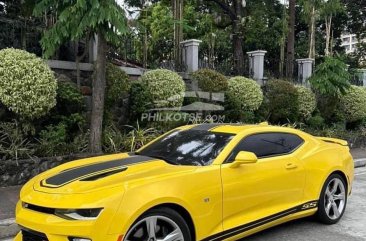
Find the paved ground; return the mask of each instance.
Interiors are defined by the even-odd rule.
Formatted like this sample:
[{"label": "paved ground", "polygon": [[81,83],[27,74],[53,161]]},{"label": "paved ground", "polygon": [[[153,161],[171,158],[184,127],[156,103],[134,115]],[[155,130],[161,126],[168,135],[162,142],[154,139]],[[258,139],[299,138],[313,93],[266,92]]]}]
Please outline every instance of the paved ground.
[{"label": "paved ground", "polygon": [[359,241],[366,240],[366,167],[356,169],[356,173],[355,182],[353,188],[353,193],[349,200],[346,212],[342,219],[338,224],[329,226],[317,223],[316,221],[310,218],[287,223],[259,233],[250,237],[240,240],[243,241],[346,241]]},{"label": "paved ground", "polygon": [[[329,240],[334,241],[359,241],[366,240],[366,167],[356,169],[357,174],[353,190],[353,194],[350,199],[348,205],[347,210],[345,215],[339,224],[331,226],[322,225],[310,219],[306,219],[292,222],[273,228],[242,240],[243,241],[320,241],[318,240],[327,241]],[[20,186],[14,186],[16,187],[0,188],[0,241],[6,241],[1,239],[1,237],[6,237],[5,232],[9,233],[9,234],[16,230],[16,226],[7,224],[13,222],[15,205],[18,199]],[[352,152],[354,159],[364,158],[366,161],[366,150],[362,149],[353,149]]]}]

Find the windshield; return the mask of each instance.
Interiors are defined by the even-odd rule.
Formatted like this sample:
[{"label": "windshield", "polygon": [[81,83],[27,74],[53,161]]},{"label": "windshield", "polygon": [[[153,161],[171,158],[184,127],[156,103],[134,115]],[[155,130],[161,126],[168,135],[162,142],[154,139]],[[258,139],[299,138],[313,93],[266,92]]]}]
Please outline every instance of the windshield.
[{"label": "windshield", "polygon": [[217,133],[208,131],[196,130],[177,130],[162,137],[153,143],[144,148],[135,154],[158,158],[164,160],[169,163],[179,165],[183,165],[206,166],[211,164],[231,139],[234,135],[225,133]]}]

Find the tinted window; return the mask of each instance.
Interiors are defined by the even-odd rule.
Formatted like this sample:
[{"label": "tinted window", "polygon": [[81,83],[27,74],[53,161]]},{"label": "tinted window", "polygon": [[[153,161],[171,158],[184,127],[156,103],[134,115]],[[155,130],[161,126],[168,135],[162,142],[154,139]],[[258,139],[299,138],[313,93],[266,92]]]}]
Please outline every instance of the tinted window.
[{"label": "tinted window", "polygon": [[203,166],[210,165],[226,145],[232,139],[233,135],[224,133],[218,133],[201,130],[186,130],[182,131],[176,131],[168,134],[135,154],[159,158],[173,164],[182,165],[190,165]]},{"label": "tinted window", "polygon": [[263,133],[261,134],[257,134],[249,136],[242,140],[234,150],[230,158],[231,161],[236,156],[239,151],[247,151],[255,153],[259,158],[264,157],[279,155],[287,154],[292,152],[296,149],[303,143],[303,139],[296,135],[287,133]]}]

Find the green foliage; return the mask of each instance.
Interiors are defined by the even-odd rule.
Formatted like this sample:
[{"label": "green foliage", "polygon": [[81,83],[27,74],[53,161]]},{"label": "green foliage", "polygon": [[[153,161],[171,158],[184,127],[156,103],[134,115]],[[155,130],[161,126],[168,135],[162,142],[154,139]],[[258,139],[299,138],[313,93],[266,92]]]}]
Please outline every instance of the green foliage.
[{"label": "green foliage", "polygon": [[77,112],[81,112],[84,108],[84,99],[82,94],[74,83],[70,82],[62,81],[58,81],[57,98],[57,103],[56,108],[60,114],[68,114]]},{"label": "green foliage", "polygon": [[122,133],[119,129],[112,125],[105,128],[103,142],[103,150],[108,153],[117,153],[125,151],[133,152],[146,144],[157,137],[159,133],[158,133],[156,129],[152,128],[141,128],[138,122],[136,127],[132,126],[125,126],[129,129],[126,134]]},{"label": "green foliage", "polygon": [[181,107],[184,98],[185,84],[181,76],[174,72],[169,70],[163,69],[158,69],[156,70],[152,70],[147,72],[140,78],[142,83],[146,85],[147,91],[151,97],[152,101],[152,105],[156,108],[177,107]]},{"label": "green foliage", "polygon": [[126,126],[132,129],[127,133],[126,144],[126,146],[129,147],[129,151],[133,152],[142,147],[146,144],[158,137],[159,134],[157,130],[153,128],[141,128],[138,122],[136,127],[132,126]]},{"label": "green foliage", "polygon": [[228,100],[231,104],[233,108],[240,109],[246,111],[253,111],[258,109],[262,103],[263,99],[263,94],[261,89],[259,85],[255,81],[241,76],[237,76],[229,79],[228,84],[228,89],[226,95]]},{"label": "green foliage", "polygon": [[130,83],[129,76],[122,70],[118,67],[110,63],[107,65],[106,78],[107,84],[105,100],[106,101],[106,105],[107,107],[111,107],[114,105],[123,98],[126,97],[129,90],[131,86]]},{"label": "green foliage", "polygon": [[198,83],[199,88],[204,91],[211,92],[219,92],[224,91],[227,89],[228,85],[228,81],[226,77],[216,71],[209,69],[201,69],[196,71],[192,74],[193,79],[194,79],[199,82]]},{"label": "green foliage", "polygon": [[353,86],[351,86],[347,91],[345,95],[340,99],[342,108],[345,114],[345,117],[348,122],[352,122],[361,120],[365,118],[366,118],[366,91],[365,87]]},{"label": "green foliage", "polygon": [[5,49],[0,51],[0,101],[13,112],[23,117],[31,119],[39,118],[49,112],[49,110],[55,106],[56,102],[56,94],[57,84],[53,73],[44,61],[34,55],[22,50],[12,49]]},{"label": "green foliage", "polygon": [[299,114],[302,118],[307,119],[309,118],[315,109],[316,107],[316,97],[312,90],[303,86],[295,86],[297,90],[298,94],[298,108]]},{"label": "green foliage", "polygon": [[326,57],[323,63],[317,65],[315,72],[309,80],[313,88],[318,92],[323,95],[331,95],[336,96],[345,94],[347,89],[350,87],[349,79],[350,81],[350,76],[347,70],[347,65],[339,59],[331,57]]},{"label": "green foliage", "polygon": [[130,121],[134,122],[140,119],[142,113],[144,113],[151,107],[152,99],[151,101],[151,96],[147,90],[147,89],[146,85],[145,85],[140,82],[133,82],[131,86],[129,97],[129,117]]},{"label": "green foliage", "polygon": [[118,34],[125,33],[127,25],[124,10],[119,6],[115,0],[99,0],[87,1],[83,0],[79,1],[68,1],[48,0],[37,0],[37,3],[34,9],[34,15],[41,16],[46,12],[55,13],[58,17],[56,23],[49,29],[45,33],[41,41],[41,44],[44,51],[44,56],[47,58],[53,55],[53,54],[61,44],[69,40],[77,40],[87,35],[93,36],[93,34],[102,34],[107,41],[114,42],[118,42]]},{"label": "green foliage", "polygon": [[40,132],[39,145],[37,149],[37,154],[41,156],[51,156],[62,155],[66,153],[67,153],[68,149],[67,140],[67,134],[66,125],[62,123],[59,123],[61,124],[47,126],[45,129]]},{"label": "green foliage", "polygon": [[19,158],[30,158],[34,153],[34,149],[32,144],[27,138],[22,130],[20,125],[16,122],[11,123],[9,122],[0,122],[0,153],[3,160],[13,159],[17,162]]},{"label": "green foliage", "polygon": [[287,81],[281,80],[272,80],[268,82],[266,87],[267,91],[266,92],[266,97],[268,100],[268,108],[270,116],[269,118],[272,123],[285,123],[289,121],[294,123],[298,117],[298,94],[297,90],[293,84]]},{"label": "green foliage", "polygon": [[311,117],[307,120],[307,124],[312,128],[317,129],[322,129],[325,125],[325,121],[323,117],[321,115],[317,114],[318,115],[315,115]]}]

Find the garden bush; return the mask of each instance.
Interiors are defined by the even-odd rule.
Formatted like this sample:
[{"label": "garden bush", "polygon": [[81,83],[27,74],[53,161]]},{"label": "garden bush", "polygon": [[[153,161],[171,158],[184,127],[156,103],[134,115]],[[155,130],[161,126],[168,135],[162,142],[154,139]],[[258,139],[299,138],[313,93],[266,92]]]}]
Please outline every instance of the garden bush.
[{"label": "garden bush", "polygon": [[193,79],[197,81],[198,83],[199,88],[203,91],[212,92],[219,92],[224,91],[227,89],[228,85],[228,79],[223,75],[216,71],[209,69],[202,69],[195,71],[192,75]]},{"label": "garden bush", "polygon": [[185,84],[181,76],[174,72],[169,70],[161,69],[156,70],[148,71],[141,77],[141,82],[146,85],[146,89],[150,96],[152,101],[153,107],[157,108],[172,107],[181,107],[184,99]]},{"label": "garden bush", "polygon": [[129,90],[131,86],[130,82],[129,77],[125,72],[118,67],[110,63],[107,65],[106,78],[107,83],[106,90],[106,100],[105,100],[107,108],[112,106],[122,99],[126,97]]},{"label": "garden bush", "polygon": [[152,105],[151,95],[148,93],[146,85],[145,85],[140,82],[134,82],[131,86],[129,96],[129,106],[128,110],[129,114],[129,121],[133,123],[140,119],[142,113],[146,112]]},{"label": "garden bush", "polygon": [[228,101],[232,107],[238,109],[246,111],[253,111],[258,109],[262,103],[263,99],[263,94],[261,89],[259,85],[253,80],[243,77],[237,76],[239,77],[234,77],[229,79],[228,84],[228,89],[226,94]]},{"label": "garden bush", "polygon": [[314,73],[309,80],[312,86],[316,91],[322,95],[331,96],[343,95],[350,86],[350,81],[349,83],[350,75],[347,70],[348,68],[346,64],[340,60],[336,58],[332,57],[325,57],[324,62],[318,65],[317,66]]},{"label": "garden bush", "polygon": [[35,55],[22,50],[12,49],[4,49],[0,51],[0,100],[8,109],[25,118],[34,119],[42,116],[49,112],[56,104],[56,95],[57,83],[53,73],[46,63]]},{"label": "garden bush", "polygon": [[56,100],[57,98],[56,110],[61,114],[69,114],[83,111],[84,107],[84,99],[82,94],[78,88],[75,83],[63,81],[59,81],[58,84],[57,95]]},{"label": "garden bush", "polygon": [[266,97],[268,101],[269,118],[272,123],[287,123],[288,121],[293,122],[297,121],[298,115],[298,94],[297,90],[293,84],[287,81],[281,80],[272,80],[267,83],[266,90]]},{"label": "garden bush", "polygon": [[347,91],[345,95],[340,99],[340,104],[343,111],[345,115],[346,121],[351,122],[353,122],[361,120],[365,118],[366,118],[366,89],[363,87],[355,86],[351,86]]},{"label": "garden bush", "polygon": [[295,86],[297,90],[298,94],[298,107],[299,115],[304,119],[308,119],[316,108],[316,97],[312,90],[303,86]]}]

